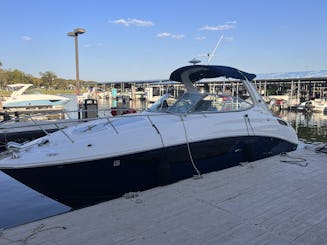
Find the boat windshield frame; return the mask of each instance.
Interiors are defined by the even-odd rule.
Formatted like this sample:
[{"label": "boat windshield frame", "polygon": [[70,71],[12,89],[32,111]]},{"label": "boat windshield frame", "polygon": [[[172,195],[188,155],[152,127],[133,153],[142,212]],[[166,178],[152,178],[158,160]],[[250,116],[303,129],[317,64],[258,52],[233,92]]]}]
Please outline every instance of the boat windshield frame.
[{"label": "boat windshield frame", "polygon": [[[189,93],[187,92],[182,95],[172,106],[168,108],[167,113],[177,114],[200,113],[215,113],[234,112],[248,110],[254,106],[252,99],[250,97],[247,99],[243,99],[238,96],[234,96],[226,94],[221,94],[199,93]],[[252,101],[248,101],[249,98]]]},{"label": "boat windshield frame", "polygon": [[192,93],[186,92],[169,108],[168,108],[167,112],[177,114],[185,114],[191,111],[199,102],[203,98],[205,94],[197,93]]},{"label": "boat windshield frame", "polygon": [[167,94],[162,95],[155,103],[145,110],[147,112],[163,112],[167,111],[168,107],[168,103],[166,102],[173,96],[169,93],[165,93]]}]

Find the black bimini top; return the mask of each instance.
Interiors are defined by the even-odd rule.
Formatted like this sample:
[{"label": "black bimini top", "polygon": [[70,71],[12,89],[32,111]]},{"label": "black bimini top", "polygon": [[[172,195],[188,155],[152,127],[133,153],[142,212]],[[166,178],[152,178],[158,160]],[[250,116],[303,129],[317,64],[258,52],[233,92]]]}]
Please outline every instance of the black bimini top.
[{"label": "black bimini top", "polygon": [[231,67],[225,66],[202,65],[192,65],[188,66],[182,67],[172,72],[170,76],[170,80],[173,81],[183,82],[183,81],[182,77],[186,75],[187,75],[189,80],[193,82],[200,80],[204,78],[214,78],[222,76],[224,76],[227,78],[232,78],[237,79],[244,80],[245,78],[250,81],[254,79],[256,76],[255,74],[247,73]]}]

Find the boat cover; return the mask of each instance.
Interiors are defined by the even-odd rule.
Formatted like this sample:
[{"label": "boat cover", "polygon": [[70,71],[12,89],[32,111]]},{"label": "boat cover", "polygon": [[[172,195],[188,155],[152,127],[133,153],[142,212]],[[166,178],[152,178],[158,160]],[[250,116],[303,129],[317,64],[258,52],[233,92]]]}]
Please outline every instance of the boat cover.
[{"label": "boat cover", "polygon": [[186,72],[189,76],[189,79],[193,82],[200,80],[204,78],[214,78],[222,76],[224,76],[227,78],[232,78],[237,79],[244,80],[245,78],[250,81],[254,79],[256,76],[255,74],[247,73],[231,67],[225,66],[202,65],[192,65],[188,66],[182,67],[172,72],[170,76],[170,80],[172,81],[176,81],[183,82],[183,77]]}]

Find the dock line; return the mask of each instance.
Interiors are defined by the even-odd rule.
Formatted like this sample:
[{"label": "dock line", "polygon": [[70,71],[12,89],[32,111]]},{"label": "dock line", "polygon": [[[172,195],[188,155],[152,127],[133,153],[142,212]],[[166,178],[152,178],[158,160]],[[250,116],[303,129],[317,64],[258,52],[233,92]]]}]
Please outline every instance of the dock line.
[{"label": "dock line", "polygon": [[288,163],[293,164],[295,164],[302,167],[307,167],[308,163],[308,162],[305,158],[295,157],[290,156],[288,153],[285,152],[280,154],[281,157],[285,157],[291,160],[280,160],[280,162]]},{"label": "dock line", "polygon": [[22,244],[27,244],[27,241],[30,239],[34,238],[37,234],[41,232],[50,230],[55,229],[68,229],[64,226],[56,226],[47,228],[43,228],[46,226],[44,224],[40,224],[40,225],[36,227],[36,228],[32,230],[31,234],[22,239],[14,240],[8,238],[4,236],[2,232],[0,232],[0,238],[1,238],[8,241],[13,243],[22,242]]},{"label": "dock line", "polygon": [[189,156],[193,167],[197,174],[192,177],[195,179],[199,179],[203,178],[202,174],[201,173],[198,169],[193,159],[189,143],[189,141],[187,133],[185,124],[183,118],[182,114],[180,117],[183,127],[186,141],[186,143],[187,147]]},{"label": "dock line", "polygon": [[326,144],[320,147],[315,148],[315,152],[318,153],[323,153],[327,154],[327,142]]}]

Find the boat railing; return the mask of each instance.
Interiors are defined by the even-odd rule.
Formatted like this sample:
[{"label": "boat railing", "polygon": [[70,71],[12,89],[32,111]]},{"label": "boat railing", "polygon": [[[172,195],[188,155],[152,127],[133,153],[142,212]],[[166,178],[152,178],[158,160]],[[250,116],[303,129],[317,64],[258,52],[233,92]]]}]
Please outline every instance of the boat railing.
[{"label": "boat railing", "polygon": [[[60,131],[72,142],[74,142],[72,138],[68,136],[63,129],[70,126],[77,125],[81,123],[92,121],[96,119],[106,119],[118,134],[118,131],[111,122],[112,118],[118,118],[123,115],[127,108],[115,108],[115,112],[117,116],[112,115],[111,109],[96,109],[98,110],[91,109],[87,110],[83,110],[84,115],[80,113],[80,110],[65,110],[55,111],[51,110],[46,113],[43,111],[39,113],[26,113],[20,112],[18,115],[16,112],[15,117],[8,117],[4,120],[0,122],[0,130],[1,138],[3,142],[0,143],[6,144],[9,135],[21,133],[31,131],[42,131],[46,135],[55,131]],[[86,115],[96,115],[96,117],[83,117]],[[139,111],[135,110],[135,112],[141,112]]]},{"label": "boat railing", "polygon": [[[96,115],[96,117],[83,117],[87,114],[79,114],[81,110],[71,110],[51,111],[45,114],[41,113],[31,114],[27,113],[25,114],[21,114],[16,117],[6,121],[0,122],[0,134],[7,135],[11,133],[17,133],[30,130],[30,131],[34,130],[43,131],[44,135],[48,135],[48,134],[59,130],[70,141],[74,144],[74,140],[63,130],[67,127],[80,124],[80,123],[87,122],[97,119],[103,119],[107,120],[107,124],[111,126],[116,133],[119,134],[119,129],[115,126],[114,121],[127,115],[123,113],[129,108],[114,108],[117,114],[113,117],[112,112],[112,108],[108,109],[96,109],[83,110],[89,115]],[[135,113],[128,114],[128,117],[143,117],[145,116],[149,119],[155,116],[172,115],[181,116],[181,113],[176,113],[164,111],[157,111],[154,113],[147,111],[150,113],[138,113],[144,110],[135,110]],[[226,110],[204,111],[198,111],[190,112],[193,114],[199,113],[205,116],[208,114],[227,112],[227,108]],[[249,109],[252,104],[246,104],[246,108],[242,108],[236,100],[237,108],[230,107],[229,110],[234,111]],[[151,124],[153,124],[152,120],[149,120]]]},{"label": "boat railing", "polygon": [[[95,110],[91,109],[89,110],[84,110],[84,112],[94,115],[96,111],[96,117],[79,117],[78,114],[79,110],[62,110],[59,112],[53,111],[46,113],[37,113],[33,114],[27,113],[20,113],[15,115],[15,117],[8,117],[0,122],[0,130],[11,128],[24,127],[28,127],[32,125],[51,125],[55,123],[68,124],[71,122],[85,122],[108,117],[115,117],[110,113],[112,113],[112,109],[99,109]],[[126,111],[126,108],[115,108],[115,111]],[[119,117],[121,115],[126,115],[118,112],[116,117]],[[143,110],[135,110],[133,112],[140,112]]]}]

